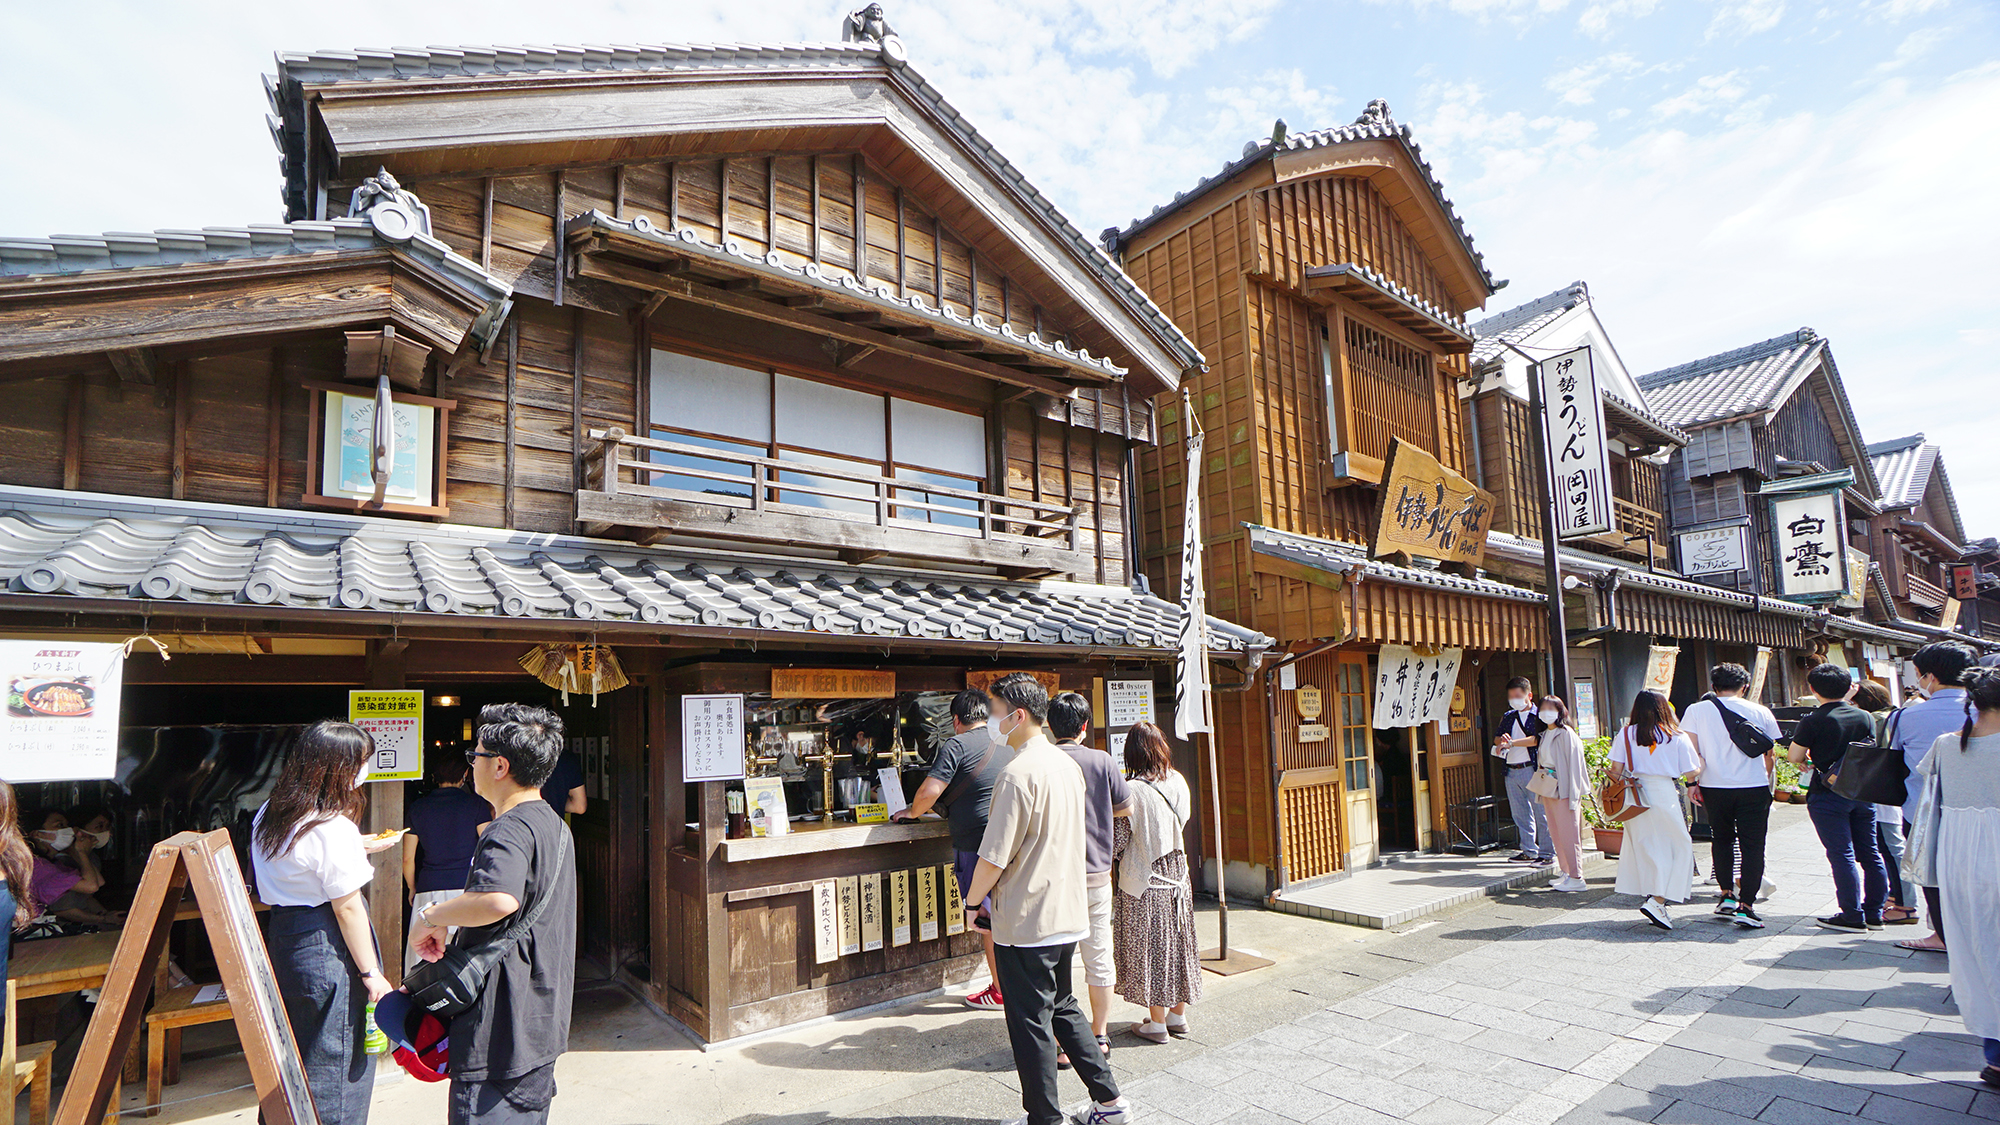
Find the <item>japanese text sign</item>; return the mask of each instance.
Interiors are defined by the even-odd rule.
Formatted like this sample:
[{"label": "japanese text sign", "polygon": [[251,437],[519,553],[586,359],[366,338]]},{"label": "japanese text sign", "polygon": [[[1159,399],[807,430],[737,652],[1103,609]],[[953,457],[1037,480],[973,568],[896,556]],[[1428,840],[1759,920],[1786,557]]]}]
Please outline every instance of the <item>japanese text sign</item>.
[{"label": "japanese text sign", "polygon": [[1129,727],[1137,723],[1154,721],[1154,687],[1151,680],[1106,680],[1106,724],[1112,728]]},{"label": "japanese text sign", "polygon": [[1447,718],[1463,655],[1463,648],[1447,648],[1426,656],[1406,645],[1382,645],[1379,653],[1373,711],[1373,726],[1377,729],[1417,726]]},{"label": "japanese text sign", "polygon": [[369,732],[374,742],[374,751],[368,781],[414,780],[422,778],[423,720],[425,697],[423,690],[350,690],[349,721]]},{"label": "japanese text sign", "polygon": [[688,695],[682,697],[682,739],[683,781],[739,780],[744,777],[744,757],[746,746],[742,695]]},{"label": "japanese text sign", "polygon": [[67,780],[105,780],[115,776],[124,651],[122,644],[57,640],[0,641],[0,674],[5,680],[7,703],[0,715],[0,776],[14,783]]},{"label": "japanese text sign", "polygon": [[1464,562],[1477,566],[1483,561],[1490,518],[1495,506],[1494,496],[1444,466],[1423,448],[1394,438],[1380,491],[1381,505],[1372,552],[1375,557],[1401,552],[1446,561]]},{"label": "japanese text sign", "polygon": [[1824,492],[1819,494],[1775,497],[1771,503],[1771,520],[1778,593],[1787,598],[1811,601],[1839,598],[1848,583],[1841,499],[1839,492]]},{"label": "japanese text sign", "polygon": [[1542,361],[1538,366],[1542,397],[1544,432],[1547,438],[1551,488],[1555,494],[1556,528],[1559,539],[1599,534],[1613,530],[1612,493],[1602,403],[1594,372],[1591,349],[1585,346]]},{"label": "japanese text sign", "polygon": [[1680,568],[1684,575],[1694,578],[1731,574],[1748,569],[1748,530],[1745,525],[1682,532],[1677,536]]}]

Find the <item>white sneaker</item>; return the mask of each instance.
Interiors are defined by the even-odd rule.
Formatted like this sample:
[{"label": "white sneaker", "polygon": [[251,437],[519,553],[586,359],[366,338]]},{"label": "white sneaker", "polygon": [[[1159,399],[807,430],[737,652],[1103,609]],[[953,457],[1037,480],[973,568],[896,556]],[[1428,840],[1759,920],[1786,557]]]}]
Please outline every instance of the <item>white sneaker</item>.
[{"label": "white sneaker", "polygon": [[1133,1034],[1140,1038],[1156,1043],[1164,1044],[1169,1040],[1170,1034],[1166,1025],[1147,1020],[1133,1024],[1131,1030]]},{"label": "white sneaker", "polygon": [[1550,885],[1550,889],[1554,891],[1568,893],[1583,891],[1588,889],[1588,883],[1580,877],[1564,875],[1553,881]]},{"label": "white sneaker", "polygon": [[1110,1106],[1090,1103],[1068,1116],[1068,1121],[1074,1125],[1127,1125],[1134,1117],[1129,1101],[1122,1096]]},{"label": "white sneaker", "polygon": [[1769,899],[1775,895],[1778,887],[1772,880],[1766,878],[1762,880],[1759,893],[1756,900],[1761,902]]},{"label": "white sneaker", "polygon": [[1670,930],[1674,928],[1665,907],[1649,898],[1640,905],[1639,910],[1653,925],[1664,930]]}]

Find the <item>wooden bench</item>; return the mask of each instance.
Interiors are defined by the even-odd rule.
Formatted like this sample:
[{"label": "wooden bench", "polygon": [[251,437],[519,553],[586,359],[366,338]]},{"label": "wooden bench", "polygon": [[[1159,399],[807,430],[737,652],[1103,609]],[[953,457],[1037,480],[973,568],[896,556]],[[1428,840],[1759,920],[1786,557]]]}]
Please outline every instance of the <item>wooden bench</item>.
[{"label": "wooden bench", "polygon": [[202,985],[189,985],[158,992],[155,1006],[145,1017],[147,1052],[147,1087],[146,1116],[155,1116],[159,1113],[164,1085],[178,1084],[180,1080],[181,1030],[186,1027],[232,1020],[232,1009],[225,998],[197,1005],[194,998]]},{"label": "wooden bench", "polygon": [[54,1042],[38,1042],[23,1048],[17,1046],[17,982],[10,979],[5,986],[5,1032],[0,1034],[0,1074],[11,1075],[6,1100],[6,1122],[13,1124],[17,1096],[24,1087],[30,1091],[30,1125],[47,1125],[50,1119]]}]

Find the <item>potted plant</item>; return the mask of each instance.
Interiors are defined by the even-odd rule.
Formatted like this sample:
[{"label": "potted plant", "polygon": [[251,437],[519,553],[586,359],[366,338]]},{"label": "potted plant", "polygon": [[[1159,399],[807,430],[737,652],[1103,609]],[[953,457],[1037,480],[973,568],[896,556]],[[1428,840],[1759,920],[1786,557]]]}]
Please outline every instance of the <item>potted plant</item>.
[{"label": "potted plant", "polygon": [[1605,735],[1585,742],[1584,746],[1589,788],[1581,803],[1585,819],[1591,829],[1595,847],[1609,858],[1619,856],[1622,845],[1623,829],[1620,823],[1609,818],[1600,807],[1598,795],[1607,781],[1611,736]]},{"label": "potted plant", "polygon": [[1803,787],[1800,782],[1800,768],[1780,755],[1775,763],[1776,773],[1776,787],[1773,793],[1774,800],[1781,803],[1802,800]]}]

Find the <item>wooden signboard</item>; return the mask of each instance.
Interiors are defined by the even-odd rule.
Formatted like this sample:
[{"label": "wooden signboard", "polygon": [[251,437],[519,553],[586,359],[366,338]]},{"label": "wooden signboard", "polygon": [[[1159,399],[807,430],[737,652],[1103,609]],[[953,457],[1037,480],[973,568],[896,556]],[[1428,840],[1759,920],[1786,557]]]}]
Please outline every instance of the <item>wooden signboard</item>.
[{"label": "wooden signboard", "polygon": [[317,1125],[318,1118],[267,951],[226,829],[203,834],[183,832],[154,845],[55,1119],[58,1125],[94,1125],[102,1121],[143,1017],[147,992],[152,983],[184,892],[191,882],[258,1096],[260,1116],[270,1125]]},{"label": "wooden signboard", "polygon": [[1300,725],[1297,732],[1297,738],[1300,743],[1311,743],[1328,741],[1330,734],[1330,728],[1323,724],[1309,723]]},{"label": "wooden signboard", "polygon": [[836,891],[839,907],[839,952],[841,956],[849,956],[859,953],[862,946],[859,879],[855,876],[847,876],[836,879]]},{"label": "wooden signboard", "polygon": [[935,940],[939,937],[938,918],[938,867],[924,867],[917,870],[918,938],[921,942]]},{"label": "wooden signboard", "polygon": [[1379,493],[1380,503],[1370,554],[1375,557],[1401,553],[1476,566],[1482,565],[1490,519],[1496,504],[1494,496],[1445,466],[1420,447],[1397,438],[1392,443]]},{"label": "wooden signboard", "polygon": [[862,669],[808,669],[787,668],[772,670],[771,695],[773,699],[821,699],[890,698],[895,695],[895,673],[891,671]]},{"label": "wooden signboard", "polygon": [[897,871],[890,874],[890,944],[897,947],[908,945],[912,939],[912,911],[910,877],[910,871]]},{"label": "wooden signboard", "polygon": [[883,948],[884,942],[883,907],[883,874],[868,874],[860,877],[861,943],[863,951],[873,951]]},{"label": "wooden signboard", "polygon": [[1323,715],[1323,694],[1320,688],[1310,685],[1302,685],[1297,690],[1295,697],[1296,708],[1300,717],[1307,720],[1317,720]]},{"label": "wooden signboard", "polygon": [[963,933],[965,928],[965,911],[956,873],[950,866],[939,868],[941,882],[944,894],[943,913],[944,928],[947,935],[955,935]]},{"label": "wooden signboard", "polygon": [[966,671],[966,688],[970,690],[989,691],[993,683],[1007,676],[1022,672],[1032,676],[1039,681],[1050,696],[1054,696],[1060,692],[1060,676],[1054,672],[1029,670],[990,670]]}]

